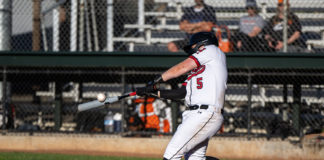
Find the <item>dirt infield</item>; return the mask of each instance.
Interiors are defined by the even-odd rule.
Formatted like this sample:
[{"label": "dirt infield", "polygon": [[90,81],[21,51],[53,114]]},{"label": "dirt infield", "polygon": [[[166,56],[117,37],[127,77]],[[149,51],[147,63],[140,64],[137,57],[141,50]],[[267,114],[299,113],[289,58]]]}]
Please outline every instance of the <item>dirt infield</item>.
[{"label": "dirt infield", "polygon": [[[162,157],[164,150],[171,137],[135,138],[127,138],[118,136],[96,135],[66,135],[62,134],[40,135],[35,134],[31,136],[27,134],[25,135],[8,134],[0,136],[0,150],[5,151],[22,151],[27,152],[50,153],[84,154],[89,155],[131,156],[140,157]],[[275,159],[279,160],[302,159],[308,159],[317,160],[324,159],[324,142],[316,139],[317,135],[306,139],[304,143],[298,143],[294,144],[288,141],[273,140],[269,141],[262,139],[256,139],[248,140],[245,138],[211,138],[207,152],[207,155],[219,158],[256,159]]]}]

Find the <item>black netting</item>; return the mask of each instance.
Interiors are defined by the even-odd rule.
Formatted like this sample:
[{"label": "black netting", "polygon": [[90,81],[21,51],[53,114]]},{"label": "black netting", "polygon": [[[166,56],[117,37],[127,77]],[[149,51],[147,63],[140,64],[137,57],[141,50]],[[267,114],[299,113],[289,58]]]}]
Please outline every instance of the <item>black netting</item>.
[{"label": "black netting", "polygon": [[[125,136],[150,136],[156,134],[171,134],[181,121],[181,114],[185,109],[183,101],[174,101],[159,99],[153,99],[149,97],[132,97],[94,109],[78,112],[77,108],[79,104],[95,100],[98,93],[107,93],[109,97],[119,96],[132,91],[137,87],[143,86],[167,68],[114,67],[108,68],[47,68],[29,67],[21,68],[2,68],[2,90],[3,100],[1,113],[1,128],[16,132],[24,131],[33,132],[57,132],[80,133],[110,133],[121,134]],[[270,138],[275,137],[286,138],[290,136],[300,136],[307,134],[321,132],[324,121],[323,105],[324,101],[323,70],[303,69],[229,69],[228,87],[226,91],[225,102],[223,113],[224,117],[224,124],[219,135],[228,136],[240,136],[245,135],[266,137]],[[161,88],[169,89],[179,87],[185,77],[181,77],[175,80],[162,84]],[[107,129],[107,117],[108,112],[112,112],[113,126]],[[153,108],[155,117],[151,117],[152,109]],[[145,103],[147,109],[143,108]]]}]

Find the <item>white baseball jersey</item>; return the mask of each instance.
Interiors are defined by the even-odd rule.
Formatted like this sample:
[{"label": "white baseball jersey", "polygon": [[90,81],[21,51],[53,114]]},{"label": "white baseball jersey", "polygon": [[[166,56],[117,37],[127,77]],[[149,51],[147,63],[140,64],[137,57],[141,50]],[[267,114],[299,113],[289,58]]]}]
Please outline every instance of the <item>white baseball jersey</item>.
[{"label": "white baseball jersey", "polygon": [[193,105],[208,105],[208,109],[185,110],[182,115],[182,122],[178,127],[176,132],[169,143],[164,154],[164,158],[170,160],[179,160],[184,156],[186,160],[200,160],[205,159],[205,155],[209,139],[220,129],[223,122],[223,117],[220,111],[224,103],[224,96],[226,87],[227,75],[226,58],[224,53],[219,48],[214,45],[209,45],[190,56],[196,63],[198,67],[190,72],[186,81],[185,82],[187,93],[185,99],[186,105],[190,106]]},{"label": "white baseball jersey", "polygon": [[197,52],[190,56],[196,63],[198,67],[191,71],[185,83],[186,87],[187,94],[185,98],[186,105],[209,105],[214,106],[218,108],[223,106],[224,101],[224,97],[226,86],[227,76],[226,59],[225,55],[219,48],[214,45],[209,45],[202,50]]}]

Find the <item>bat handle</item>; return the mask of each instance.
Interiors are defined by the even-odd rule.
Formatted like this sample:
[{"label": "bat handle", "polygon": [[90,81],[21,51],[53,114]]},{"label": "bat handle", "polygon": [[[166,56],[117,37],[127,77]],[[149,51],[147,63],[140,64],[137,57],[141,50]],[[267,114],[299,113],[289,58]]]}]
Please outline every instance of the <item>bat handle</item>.
[{"label": "bat handle", "polygon": [[129,93],[129,96],[135,96],[137,94],[136,91],[134,92]]},{"label": "bat handle", "polygon": [[123,95],[118,97],[118,100],[120,100],[127,97],[136,95],[136,92],[131,92],[131,93]]}]

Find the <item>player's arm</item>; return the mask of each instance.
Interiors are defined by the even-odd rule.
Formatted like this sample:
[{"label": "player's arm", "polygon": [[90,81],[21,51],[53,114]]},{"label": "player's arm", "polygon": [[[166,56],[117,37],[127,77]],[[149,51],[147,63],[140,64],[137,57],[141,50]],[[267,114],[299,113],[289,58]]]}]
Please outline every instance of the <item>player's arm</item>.
[{"label": "player's arm", "polygon": [[183,99],[186,95],[186,86],[183,85],[181,88],[170,90],[159,90],[158,92],[158,96],[159,98],[172,99]]},{"label": "player's arm", "polygon": [[174,78],[178,77],[184,74],[197,67],[196,61],[192,58],[190,57],[188,58],[176,65],[172,67],[165,72],[161,75],[163,81],[167,81]]},{"label": "player's arm", "polygon": [[136,91],[137,95],[141,96],[152,93],[155,94],[157,93],[159,89],[159,85],[156,85],[159,83],[164,81],[164,82],[169,80],[180,76],[197,67],[198,66],[197,64],[198,62],[194,60],[195,58],[191,56],[178,64],[172,67],[161,75],[152,81],[145,87],[140,87],[136,89]]}]

